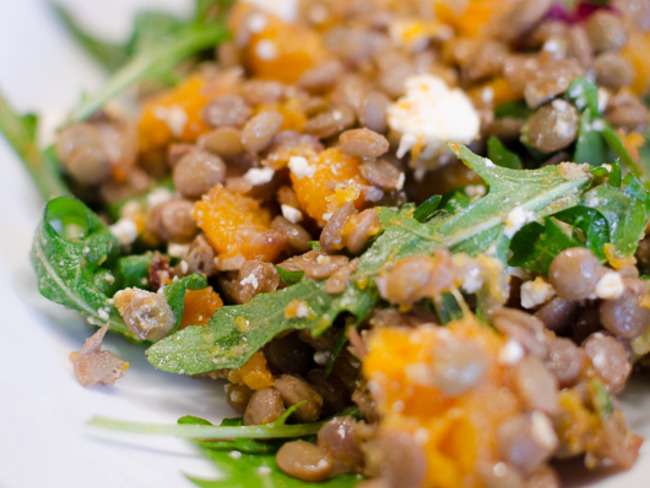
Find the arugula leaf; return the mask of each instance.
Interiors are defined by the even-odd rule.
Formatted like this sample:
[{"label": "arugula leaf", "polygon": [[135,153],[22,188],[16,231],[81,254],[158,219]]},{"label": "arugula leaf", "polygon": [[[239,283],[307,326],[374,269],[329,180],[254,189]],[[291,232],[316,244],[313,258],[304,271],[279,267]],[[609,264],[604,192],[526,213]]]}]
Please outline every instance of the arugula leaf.
[{"label": "arugula leaf", "polygon": [[522,169],[523,165],[521,160],[518,155],[508,150],[498,138],[493,136],[489,138],[487,145],[488,158],[499,166],[516,169]]},{"label": "arugula leaf", "polygon": [[242,452],[234,458],[230,455],[232,451],[207,449],[206,453],[224,475],[224,478],[216,480],[204,480],[187,476],[188,479],[201,488],[304,488],[308,487],[321,488],[343,488],[354,487],[362,480],[359,476],[352,474],[342,474],[321,482],[307,482],[286,475],[279,469],[275,461],[275,454],[251,454]]},{"label": "arugula leaf", "polygon": [[566,95],[569,100],[573,101],[574,105],[580,110],[586,109],[590,112],[592,116],[597,116],[599,112],[599,101],[598,88],[590,81],[582,77],[580,77],[573,80],[566,91]]},{"label": "arugula leaf", "polygon": [[555,215],[557,219],[573,226],[572,237],[580,242],[584,246],[590,249],[601,261],[605,261],[605,256],[603,246],[609,242],[609,225],[606,219],[596,210],[582,206],[578,206]]},{"label": "arugula leaf", "polygon": [[141,81],[152,78],[169,79],[172,75],[173,70],[180,62],[197,53],[227,39],[228,33],[225,24],[220,15],[215,18],[207,14],[211,3],[215,8],[228,2],[214,0],[210,2],[198,2],[196,16],[189,21],[181,21],[167,14],[151,12],[138,14],[133,36],[123,49],[128,59],[126,60],[99,91],[83,99],[79,106],[70,115],[70,121],[83,121],[103,106],[105,102]]},{"label": "arugula leaf", "polygon": [[54,11],[64,26],[78,43],[81,46],[101,65],[108,71],[116,70],[127,61],[129,55],[125,48],[121,44],[107,42],[99,39],[82,27],[65,7],[57,3],[52,3],[51,5]]},{"label": "arugula leaf", "polygon": [[[60,197],[50,201],[45,208],[43,217],[35,233],[30,258],[37,277],[38,288],[41,294],[50,300],[80,312],[92,325],[101,325],[108,322],[111,329],[135,341],[140,342],[128,328],[110,299],[114,290],[112,286],[116,273],[110,268],[117,260],[119,250],[117,242],[102,220],[80,201],[69,197]],[[185,291],[189,289],[198,289],[207,287],[207,280],[204,275],[193,274],[172,283],[162,290],[176,318],[178,327],[182,318]]]},{"label": "arugula leaf", "polygon": [[[212,460],[223,474],[223,478],[216,480],[205,480],[189,477],[192,482],[201,487],[222,488],[271,488],[299,488],[312,486],[317,487],[352,487],[361,480],[355,475],[349,474],[337,476],[324,482],[315,483],[305,482],[289,476],[280,471],[275,461],[275,454],[284,442],[272,441],[263,441],[252,439],[234,439],[221,441],[195,441]],[[179,419],[179,424],[212,425],[208,421],[194,417],[187,416]],[[220,426],[242,426],[244,422],[240,418],[223,420]]]},{"label": "arugula leaf", "polygon": [[21,115],[16,112],[0,92],[0,131],[23,162],[30,174],[43,198],[47,200],[54,196],[69,195],[69,191],[62,179],[59,169],[59,163],[52,150],[40,151],[36,139],[37,117],[31,114]]},{"label": "arugula leaf", "polygon": [[514,236],[510,248],[513,254],[508,262],[509,265],[521,267],[543,275],[547,275],[551,263],[554,257],[563,250],[568,248],[582,246],[581,242],[564,233],[558,224],[552,218],[547,217],[542,225],[536,222],[527,225]]},{"label": "arugula leaf", "polygon": [[280,278],[281,282],[285,285],[292,285],[300,282],[304,275],[304,271],[289,271],[279,266],[275,266]]},{"label": "arugula leaf", "polygon": [[147,358],[155,367],[167,371],[194,374],[225,368],[238,368],[278,333],[292,329],[307,329],[317,336],[328,328],[340,314],[351,314],[359,322],[368,315],[380,298],[373,280],[379,273],[390,268],[398,259],[417,254],[428,254],[440,246],[473,254],[489,251],[504,259],[513,231],[507,231],[504,223],[515,208],[533,213],[537,220],[577,205],[584,189],[591,181],[591,174],[574,166],[565,175],[566,165],[550,166],[534,170],[520,170],[498,167],[488,160],[474,154],[467,147],[451,144],[452,150],[486,181],[490,188],[487,195],[452,214],[441,212],[423,224],[413,217],[414,205],[406,205],[400,209],[378,208],[383,231],[361,257],[350,284],[342,294],[330,295],[324,291],[324,282],[305,278],[296,284],[272,293],[258,295],[245,304],[219,308],[205,327],[199,326],[188,327],[152,345],[147,351]]},{"label": "arugula leaf", "polygon": [[419,222],[424,222],[434,215],[435,212],[438,208],[442,200],[442,195],[434,195],[430,197],[416,208],[412,216]]}]

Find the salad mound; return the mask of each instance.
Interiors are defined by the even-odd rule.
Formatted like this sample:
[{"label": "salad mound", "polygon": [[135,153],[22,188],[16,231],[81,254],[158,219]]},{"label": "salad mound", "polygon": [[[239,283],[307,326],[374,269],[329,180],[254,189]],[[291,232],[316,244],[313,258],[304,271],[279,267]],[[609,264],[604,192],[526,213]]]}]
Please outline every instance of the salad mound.
[{"label": "salad mound", "polygon": [[223,420],[220,426],[188,415],[172,426],[151,426],[98,418],[92,423],[117,430],[185,436],[195,440],[225,473],[221,481],[192,480],[199,486],[355,486],[366,488],[560,487],[557,463],[579,457],[589,469],[633,467],[643,440],[628,428],[617,398],[634,370],[644,374],[650,361],[650,240],[645,237],[650,217],[650,150],[647,144],[650,84],[650,5],[636,0],[557,2],[546,0],[327,1],[197,0],[194,16],[187,20],[160,13],[141,13],[130,41],[122,45],[104,43],[83,30],[69,13],[58,7],[60,17],[89,52],[113,74],[103,89],[81,101],[45,152],[36,147],[33,116],[20,116],[0,97],[0,129],[23,159],[47,202],[30,254],[42,295],[79,312],[98,330],[72,358],[79,382],[114,384],[129,365],[101,346],[108,329],[143,345],[148,362],[161,371],[212,378],[240,418]]}]

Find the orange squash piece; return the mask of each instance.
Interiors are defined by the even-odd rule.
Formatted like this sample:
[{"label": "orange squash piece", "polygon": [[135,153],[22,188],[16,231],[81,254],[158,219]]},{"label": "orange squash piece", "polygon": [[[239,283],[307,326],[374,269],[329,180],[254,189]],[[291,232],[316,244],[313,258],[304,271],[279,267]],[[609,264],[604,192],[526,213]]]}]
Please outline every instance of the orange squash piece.
[{"label": "orange squash piece", "polygon": [[218,293],[214,291],[212,287],[208,287],[200,290],[187,290],[184,296],[184,306],[183,315],[180,327],[181,329],[190,325],[203,325],[207,324],[214,313],[217,309],[223,306],[223,302]]},{"label": "orange squash piece", "polygon": [[227,190],[222,185],[217,185],[200,199],[195,204],[194,214],[198,227],[202,229],[211,245],[217,252],[217,258],[222,269],[238,269],[238,265],[246,259],[258,259],[272,262],[277,260],[286,247],[286,238],[280,233],[270,229],[271,217],[269,212],[260,206],[260,202],[253,198]]},{"label": "orange squash piece", "polygon": [[358,210],[363,208],[366,202],[362,192],[364,186],[370,185],[361,175],[358,168],[359,162],[356,158],[344,154],[336,148],[331,148],[305,159],[308,166],[301,168],[296,168],[295,163],[290,160],[291,177],[293,188],[302,208],[322,226],[326,223],[327,215],[333,213],[349,201],[353,201]]}]

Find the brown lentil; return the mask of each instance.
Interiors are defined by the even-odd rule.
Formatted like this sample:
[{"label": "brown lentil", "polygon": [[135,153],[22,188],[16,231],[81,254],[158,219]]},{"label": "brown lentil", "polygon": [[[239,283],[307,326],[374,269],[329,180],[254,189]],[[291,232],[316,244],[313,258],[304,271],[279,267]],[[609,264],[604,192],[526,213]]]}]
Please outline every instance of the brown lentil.
[{"label": "brown lentil", "polygon": [[252,109],[241,96],[232,94],[225,94],[213,100],[204,106],[201,112],[201,117],[206,123],[212,127],[222,127],[226,126],[241,127],[249,118],[252,114]]},{"label": "brown lentil", "polygon": [[264,347],[264,355],[269,365],[272,369],[282,373],[303,375],[307,373],[310,368],[314,366],[313,358],[313,352],[310,347],[298,338],[297,334],[292,333],[282,337],[277,337]]},{"label": "brown lentil", "polygon": [[328,416],[336,414],[344,410],[350,403],[350,394],[336,374],[331,374],[327,375],[325,369],[318,368],[310,370],[305,377],[311,386],[323,399],[323,413]]},{"label": "brown lentil", "polygon": [[595,255],[589,250],[585,248],[576,247],[563,250],[552,260],[549,270],[549,281],[555,289],[558,296],[565,299],[572,300],[578,300],[587,298],[594,290],[601,276],[601,267],[599,262]]},{"label": "brown lentil", "polygon": [[323,481],[329,477],[332,473],[334,465],[333,461],[326,451],[319,446],[302,440],[297,440],[284,443],[278,451],[276,455],[276,461],[279,468],[285,473],[293,477],[304,481],[313,482]]},{"label": "brown lentil", "polygon": [[368,470],[372,473],[387,479],[392,487],[407,488],[418,488],[423,481],[426,473],[427,463],[425,454],[421,447],[416,443],[410,434],[406,432],[393,430],[379,433],[369,444],[367,448],[367,456]]},{"label": "brown lentil", "polygon": [[598,55],[593,62],[593,66],[596,76],[597,84],[614,89],[618,89],[628,85],[631,83],[635,75],[634,67],[623,57],[617,53],[609,51]]},{"label": "brown lentil", "polygon": [[58,135],[56,147],[57,156],[73,179],[84,185],[95,185],[104,181],[109,177],[111,169],[111,162],[101,137],[96,128],[87,122],[73,125],[64,130]]},{"label": "brown lentil", "polygon": [[364,457],[359,438],[356,431],[356,426],[357,422],[352,417],[347,416],[343,417],[335,417],[322,426],[317,437],[319,446],[326,450],[333,459],[352,468],[357,469],[363,466],[364,461]]},{"label": "brown lentil", "polygon": [[295,252],[306,252],[311,248],[309,243],[312,239],[308,231],[298,224],[291,222],[282,216],[278,216],[273,219],[270,227],[284,235],[290,248]]},{"label": "brown lentil", "polygon": [[324,139],[335,135],[343,130],[352,126],[355,121],[355,116],[353,111],[347,106],[341,105],[324,112],[320,113],[306,122],[304,126],[305,131],[321,139]]},{"label": "brown lentil", "polygon": [[537,318],[541,320],[547,328],[556,332],[562,331],[569,327],[574,322],[577,317],[579,306],[576,301],[568,300],[559,297],[555,297],[544,305],[538,310],[534,314]]},{"label": "brown lentil", "polygon": [[602,302],[599,308],[599,314],[602,325],[611,333],[622,338],[628,339],[632,339],[644,333],[650,324],[650,310],[640,303],[641,299],[648,296],[648,291],[644,282],[638,279],[630,278],[624,278],[623,280],[625,287],[623,294],[619,297],[611,300],[606,300]]},{"label": "brown lentil", "polygon": [[617,49],[624,45],[627,39],[626,29],[618,16],[603,9],[595,12],[589,16],[585,25],[586,31],[590,44],[596,52]]},{"label": "brown lentil", "polygon": [[224,388],[225,389],[226,401],[234,410],[240,414],[244,414],[253,392],[250,388],[244,385],[240,385],[231,383],[227,383]]},{"label": "brown lentil", "polygon": [[547,369],[555,376],[558,381],[560,388],[565,388],[575,386],[580,378],[584,365],[584,359],[583,354],[579,347],[570,339],[562,337],[554,337],[549,343],[549,351],[544,363]]},{"label": "brown lentil", "polygon": [[322,411],[323,399],[306,381],[295,376],[284,374],[275,380],[275,387],[279,392],[287,408],[301,402],[305,402],[296,408],[293,415],[299,422],[313,422],[319,419]]},{"label": "brown lentil", "polygon": [[389,145],[388,141],[383,135],[366,128],[354,129],[343,132],[339,137],[339,147],[342,152],[348,155],[368,160],[372,160],[385,154],[389,149]]},{"label": "brown lentil", "polygon": [[188,273],[201,273],[210,276],[215,272],[214,257],[215,257],[214,250],[203,234],[199,234],[192,242],[189,247],[188,251],[183,260],[187,264],[187,268]]},{"label": "brown lentil", "polygon": [[231,158],[242,154],[245,150],[241,140],[241,131],[233,127],[220,127],[201,136],[197,142],[197,146],[225,158]]},{"label": "brown lentil", "polygon": [[377,133],[385,133],[388,127],[386,113],[391,100],[381,92],[373,91],[366,94],[358,109],[358,116],[361,125]]},{"label": "brown lentil", "polygon": [[113,297],[115,305],[123,319],[125,324],[137,339],[156,341],[161,339],[176,325],[176,318],[164,295],[136,288],[126,288],[117,292]]},{"label": "brown lentil", "polygon": [[305,71],[301,76],[297,82],[297,86],[311,93],[321,93],[331,88],[339,79],[343,71],[343,67],[339,60],[328,60],[319,65]]},{"label": "brown lentil", "polygon": [[526,126],[526,139],[531,146],[543,152],[554,152],[566,147],[576,139],[578,132],[580,118],[580,114],[574,106],[562,100],[558,99],[550,103],[539,108],[528,122]]},{"label": "brown lentil", "polygon": [[252,153],[259,153],[268,147],[274,137],[280,129],[284,118],[278,111],[265,111],[253,117],[247,122],[242,131],[241,141],[246,150]]},{"label": "brown lentil", "polygon": [[521,414],[505,421],[498,429],[498,441],[502,459],[508,464],[518,469],[526,475],[530,475],[534,472],[549,458],[557,446],[558,441],[550,419],[538,411],[531,414]]},{"label": "brown lentil", "polygon": [[242,96],[250,105],[265,104],[269,104],[274,103],[280,100],[284,97],[287,88],[283,83],[272,80],[267,80],[254,79],[250,80],[247,80],[242,83]]},{"label": "brown lentil", "polygon": [[492,323],[497,330],[510,337],[516,340],[529,352],[540,358],[546,357],[548,352],[548,345],[546,339],[544,323],[534,316],[520,310],[504,307],[492,311]]},{"label": "brown lentil", "polygon": [[512,377],[513,387],[525,405],[531,410],[540,410],[546,413],[551,414],[556,413],[558,406],[558,381],[547,368],[541,359],[529,353],[511,369]]},{"label": "brown lentil", "polygon": [[218,156],[207,151],[197,149],[189,153],[179,160],[173,171],[173,179],[175,187],[184,197],[191,199],[198,199],[205,193],[215,185],[224,181],[226,171],[226,167],[223,161]]},{"label": "brown lentil", "polygon": [[175,199],[159,204],[151,210],[152,216],[150,220],[151,230],[166,241],[172,242],[183,243],[190,242],[198,232],[198,229],[193,214],[194,208],[194,204],[187,200],[179,199]]},{"label": "brown lentil", "polygon": [[341,233],[345,225],[351,217],[358,213],[352,202],[347,202],[332,215],[323,228],[319,239],[319,243],[322,250],[327,253],[332,253],[341,250],[345,245],[345,239]]},{"label": "brown lentil", "polygon": [[619,393],[623,389],[632,369],[626,351],[622,344],[613,337],[602,333],[598,332],[593,334],[584,342],[583,347],[586,354],[599,377],[602,379],[608,392],[615,394]]},{"label": "brown lentil", "polygon": [[263,425],[278,419],[286,410],[280,394],[275,388],[268,388],[255,391],[252,395],[244,412],[243,421],[244,425]]}]

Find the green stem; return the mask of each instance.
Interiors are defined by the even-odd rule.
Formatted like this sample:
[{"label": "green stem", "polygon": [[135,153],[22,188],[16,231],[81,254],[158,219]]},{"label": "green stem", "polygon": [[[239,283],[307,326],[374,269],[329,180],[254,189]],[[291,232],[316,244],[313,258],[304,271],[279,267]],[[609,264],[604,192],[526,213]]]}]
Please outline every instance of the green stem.
[{"label": "green stem", "polygon": [[237,438],[256,439],[266,439],[293,438],[316,434],[324,422],[318,422],[292,425],[273,423],[264,425],[244,426],[222,426],[187,424],[149,424],[117,420],[99,416],[95,416],[89,421],[89,425],[115,431],[153,435],[171,435],[182,438],[197,439],[228,440]]},{"label": "green stem", "polygon": [[197,52],[210,47],[225,39],[228,35],[228,31],[222,23],[212,23],[207,25],[195,26],[180,34],[171,41],[163,42],[156,48],[136,56],[117,71],[113,77],[97,92],[84,99],[80,105],[70,114],[70,120],[76,122],[85,120],[99,109],[110,99],[156,72],[174,66],[187,57]]},{"label": "green stem", "polygon": [[31,121],[20,115],[12,108],[0,91],[0,131],[23,162],[36,184],[41,195],[47,200],[56,196],[68,195],[71,194],[63,181],[56,165],[45,156],[38,148],[35,135],[35,121]]}]

